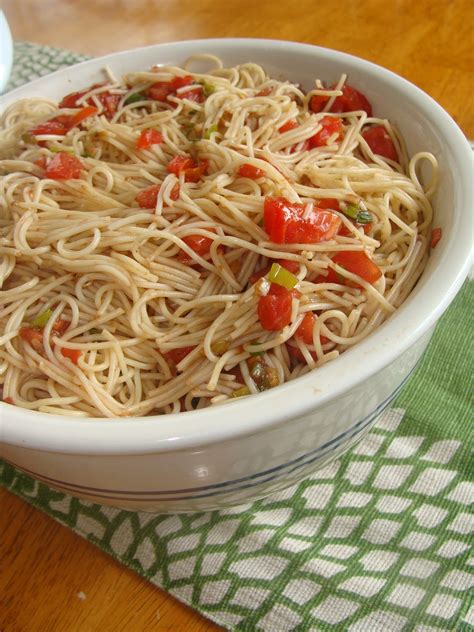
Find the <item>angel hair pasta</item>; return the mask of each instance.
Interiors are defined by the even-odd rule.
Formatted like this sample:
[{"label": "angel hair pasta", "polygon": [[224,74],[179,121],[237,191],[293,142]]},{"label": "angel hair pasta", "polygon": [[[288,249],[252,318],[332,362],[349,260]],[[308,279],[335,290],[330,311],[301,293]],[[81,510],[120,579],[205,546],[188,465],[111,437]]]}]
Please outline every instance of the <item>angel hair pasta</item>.
[{"label": "angel hair pasta", "polygon": [[[371,103],[343,77],[329,88],[317,79],[308,93],[292,82],[272,79],[255,63],[225,69],[217,58],[201,55],[211,69],[204,74],[177,67],[158,67],[116,78],[106,70],[104,81],[64,97],[59,103],[41,98],[22,99],[6,109],[1,119],[0,370],[4,402],[44,412],[82,416],[123,417],[186,411],[228,401],[274,387],[320,367],[370,334],[403,302],[419,278],[428,257],[432,212],[430,201],[437,181],[437,160],[426,151],[409,157],[403,140],[393,124],[372,114]],[[417,175],[420,160],[431,162],[432,181],[424,188]]]}]

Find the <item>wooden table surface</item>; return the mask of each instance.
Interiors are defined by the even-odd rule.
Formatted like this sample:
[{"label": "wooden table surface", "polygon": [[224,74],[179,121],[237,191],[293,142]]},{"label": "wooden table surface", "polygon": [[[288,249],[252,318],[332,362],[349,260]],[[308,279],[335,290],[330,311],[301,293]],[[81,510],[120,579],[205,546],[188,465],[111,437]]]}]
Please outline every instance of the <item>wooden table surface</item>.
[{"label": "wooden table surface", "polygon": [[[473,31],[474,3],[470,0],[343,0],[337,3],[332,0],[303,0],[279,3],[274,0],[227,0],[223,2],[207,0],[3,0],[2,4],[10,24],[14,38],[71,49],[78,52],[94,55],[155,43],[185,39],[232,36],[278,38],[317,44],[357,55],[386,67],[412,81],[436,99],[454,118],[468,137],[474,138],[473,88],[474,84]],[[195,632],[211,631],[219,628],[116,562],[90,544],[7,492],[0,489],[0,632],[122,632],[150,631]],[[87,596],[84,601],[77,596],[81,592]]]}]

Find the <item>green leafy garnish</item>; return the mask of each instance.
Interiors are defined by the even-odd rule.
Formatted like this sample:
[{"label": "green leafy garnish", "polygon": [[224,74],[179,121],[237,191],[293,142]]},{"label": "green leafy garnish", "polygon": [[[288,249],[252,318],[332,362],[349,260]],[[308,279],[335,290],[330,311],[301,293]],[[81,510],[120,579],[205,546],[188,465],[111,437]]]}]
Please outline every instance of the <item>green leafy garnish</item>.
[{"label": "green leafy garnish", "polygon": [[354,204],[349,204],[346,206],[347,207],[342,209],[344,214],[350,218],[355,220],[359,211],[359,206],[358,206]]},{"label": "green leafy garnish", "polygon": [[203,89],[203,93],[205,97],[207,97],[214,93],[216,89],[214,85],[207,82],[203,82],[205,83],[202,83]]},{"label": "green leafy garnish", "polygon": [[232,393],[232,398],[235,398],[249,395],[250,393],[250,391],[248,387],[246,386],[244,386],[236,390]]},{"label": "green leafy garnish", "polygon": [[74,149],[66,147],[56,147],[48,145],[48,150],[52,153],[66,153],[71,155],[75,155],[75,153]]},{"label": "green leafy garnish", "polygon": [[26,132],[21,135],[21,139],[24,143],[29,144],[37,144],[35,137],[29,132]]},{"label": "green leafy garnish", "polygon": [[372,222],[373,218],[371,214],[367,211],[362,210],[358,205],[352,204],[348,204],[346,207],[341,209],[344,214],[355,221],[360,224],[366,224]]},{"label": "green leafy garnish", "polygon": [[251,345],[248,345],[246,351],[253,357],[257,357],[263,355],[264,352],[262,351],[251,351],[252,346],[256,346],[261,343],[257,342],[255,342]]},{"label": "green leafy garnish", "polygon": [[205,132],[203,138],[206,139],[210,139],[212,134],[216,133],[218,131],[218,127],[217,124],[212,124]]},{"label": "green leafy garnish", "polygon": [[289,290],[293,289],[299,281],[298,278],[285,268],[277,263],[273,263],[270,270],[268,274],[268,280],[273,283],[277,284]]},{"label": "green leafy garnish", "polygon": [[373,218],[371,214],[367,211],[362,211],[362,210],[357,214],[356,221],[357,223],[362,224],[367,224],[373,221]]},{"label": "green leafy garnish", "polygon": [[130,94],[125,100],[123,105],[127,105],[135,103],[141,101],[147,100],[147,97],[143,94],[138,92]]},{"label": "green leafy garnish", "polygon": [[48,309],[36,316],[32,322],[32,327],[44,328],[48,322],[52,315],[52,309]]}]

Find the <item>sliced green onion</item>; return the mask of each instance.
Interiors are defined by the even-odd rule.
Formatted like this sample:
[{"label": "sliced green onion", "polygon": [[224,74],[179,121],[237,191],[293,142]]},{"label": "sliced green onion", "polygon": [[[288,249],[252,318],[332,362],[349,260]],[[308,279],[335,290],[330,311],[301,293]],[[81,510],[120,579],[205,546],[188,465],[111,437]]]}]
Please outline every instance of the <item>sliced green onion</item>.
[{"label": "sliced green onion", "polygon": [[342,209],[343,213],[347,216],[355,221],[360,224],[365,224],[370,223],[373,219],[372,215],[367,211],[361,210],[359,206],[354,204],[349,204],[344,208]]},{"label": "sliced green onion", "polygon": [[207,97],[214,93],[216,89],[214,85],[207,82],[205,82],[202,84],[203,88],[203,93],[205,97]]},{"label": "sliced green onion", "polygon": [[226,341],[221,340],[219,341],[214,341],[211,345],[211,349],[214,354],[218,356],[222,356],[229,348],[230,344]]},{"label": "sliced green onion", "polygon": [[48,150],[52,153],[66,153],[71,155],[75,155],[75,153],[74,149],[65,147],[52,147],[48,144]]},{"label": "sliced green onion", "polygon": [[281,266],[277,263],[273,263],[268,275],[268,280],[273,283],[277,284],[289,290],[293,289],[299,281],[297,277],[290,272],[285,268]]},{"label": "sliced green onion", "polygon": [[254,345],[249,345],[246,350],[252,357],[257,357],[263,355],[264,351],[251,351],[251,349],[252,347],[257,345],[261,343],[257,342],[256,342],[252,344]]},{"label": "sliced green onion", "polygon": [[137,92],[138,93],[133,93],[128,96],[125,100],[123,105],[127,105],[135,103],[141,101],[147,100],[147,98],[144,94]]},{"label": "sliced green onion", "polygon": [[249,395],[250,393],[250,391],[248,387],[246,386],[244,386],[236,390],[232,393],[232,398],[235,398]]},{"label": "sliced green onion", "polygon": [[358,214],[360,210],[359,206],[354,204],[347,204],[346,208],[342,209],[344,214],[352,219],[356,219]]},{"label": "sliced green onion", "polygon": [[367,211],[365,211],[361,210],[357,215],[356,220],[357,223],[362,224],[367,224],[373,221],[373,218],[371,214]]},{"label": "sliced green onion", "polygon": [[29,132],[26,132],[21,135],[21,139],[24,143],[29,144],[37,144],[35,137]]},{"label": "sliced green onion", "polygon": [[32,327],[44,328],[48,322],[52,315],[52,309],[48,309],[43,312],[37,316],[35,318],[32,322]]},{"label": "sliced green onion", "polygon": [[206,130],[204,134],[204,139],[210,139],[212,134],[217,132],[218,131],[218,127],[217,124],[214,124]]}]

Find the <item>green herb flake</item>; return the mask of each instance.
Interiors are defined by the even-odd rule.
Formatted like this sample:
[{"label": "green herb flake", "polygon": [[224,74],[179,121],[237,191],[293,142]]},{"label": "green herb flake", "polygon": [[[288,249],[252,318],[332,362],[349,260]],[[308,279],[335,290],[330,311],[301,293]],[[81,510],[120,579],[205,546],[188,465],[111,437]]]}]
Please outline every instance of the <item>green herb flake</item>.
[{"label": "green herb flake", "polygon": [[373,220],[373,216],[367,211],[360,210],[357,215],[356,220],[357,224],[367,224],[372,222]]},{"label": "green herb flake", "polygon": [[217,124],[214,124],[206,130],[203,137],[204,139],[208,140],[210,139],[212,134],[216,133],[218,131],[218,127]]},{"label": "green herb flake", "polygon": [[276,263],[273,263],[268,275],[268,280],[273,283],[277,284],[289,290],[293,289],[299,281],[297,277],[290,272],[285,268]]},{"label": "green herb flake", "polygon": [[138,92],[130,94],[126,99],[125,98],[124,105],[129,105],[138,102],[147,100],[147,97],[143,94]]},{"label": "green herb flake", "polygon": [[203,93],[205,97],[208,97],[215,92],[216,89],[214,85],[207,82],[203,82],[205,83],[202,83],[203,89]]},{"label": "green herb flake", "polygon": [[250,394],[250,391],[248,387],[246,386],[244,386],[236,390],[232,393],[232,398],[236,398],[246,396]]},{"label": "green herb flake", "polygon": [[357,216],[360,211],[360,209],[358,205],[352,204],[347,204],[346,208],[342,209],[344,214],[352,219],[356,220]]},{"label": "green herb flake", "polygon": [[52,309],[48,309],[36,316],[32,322],[32,326],[35,327],[40,328],[44,328],[48,322],[52,315]]}]

